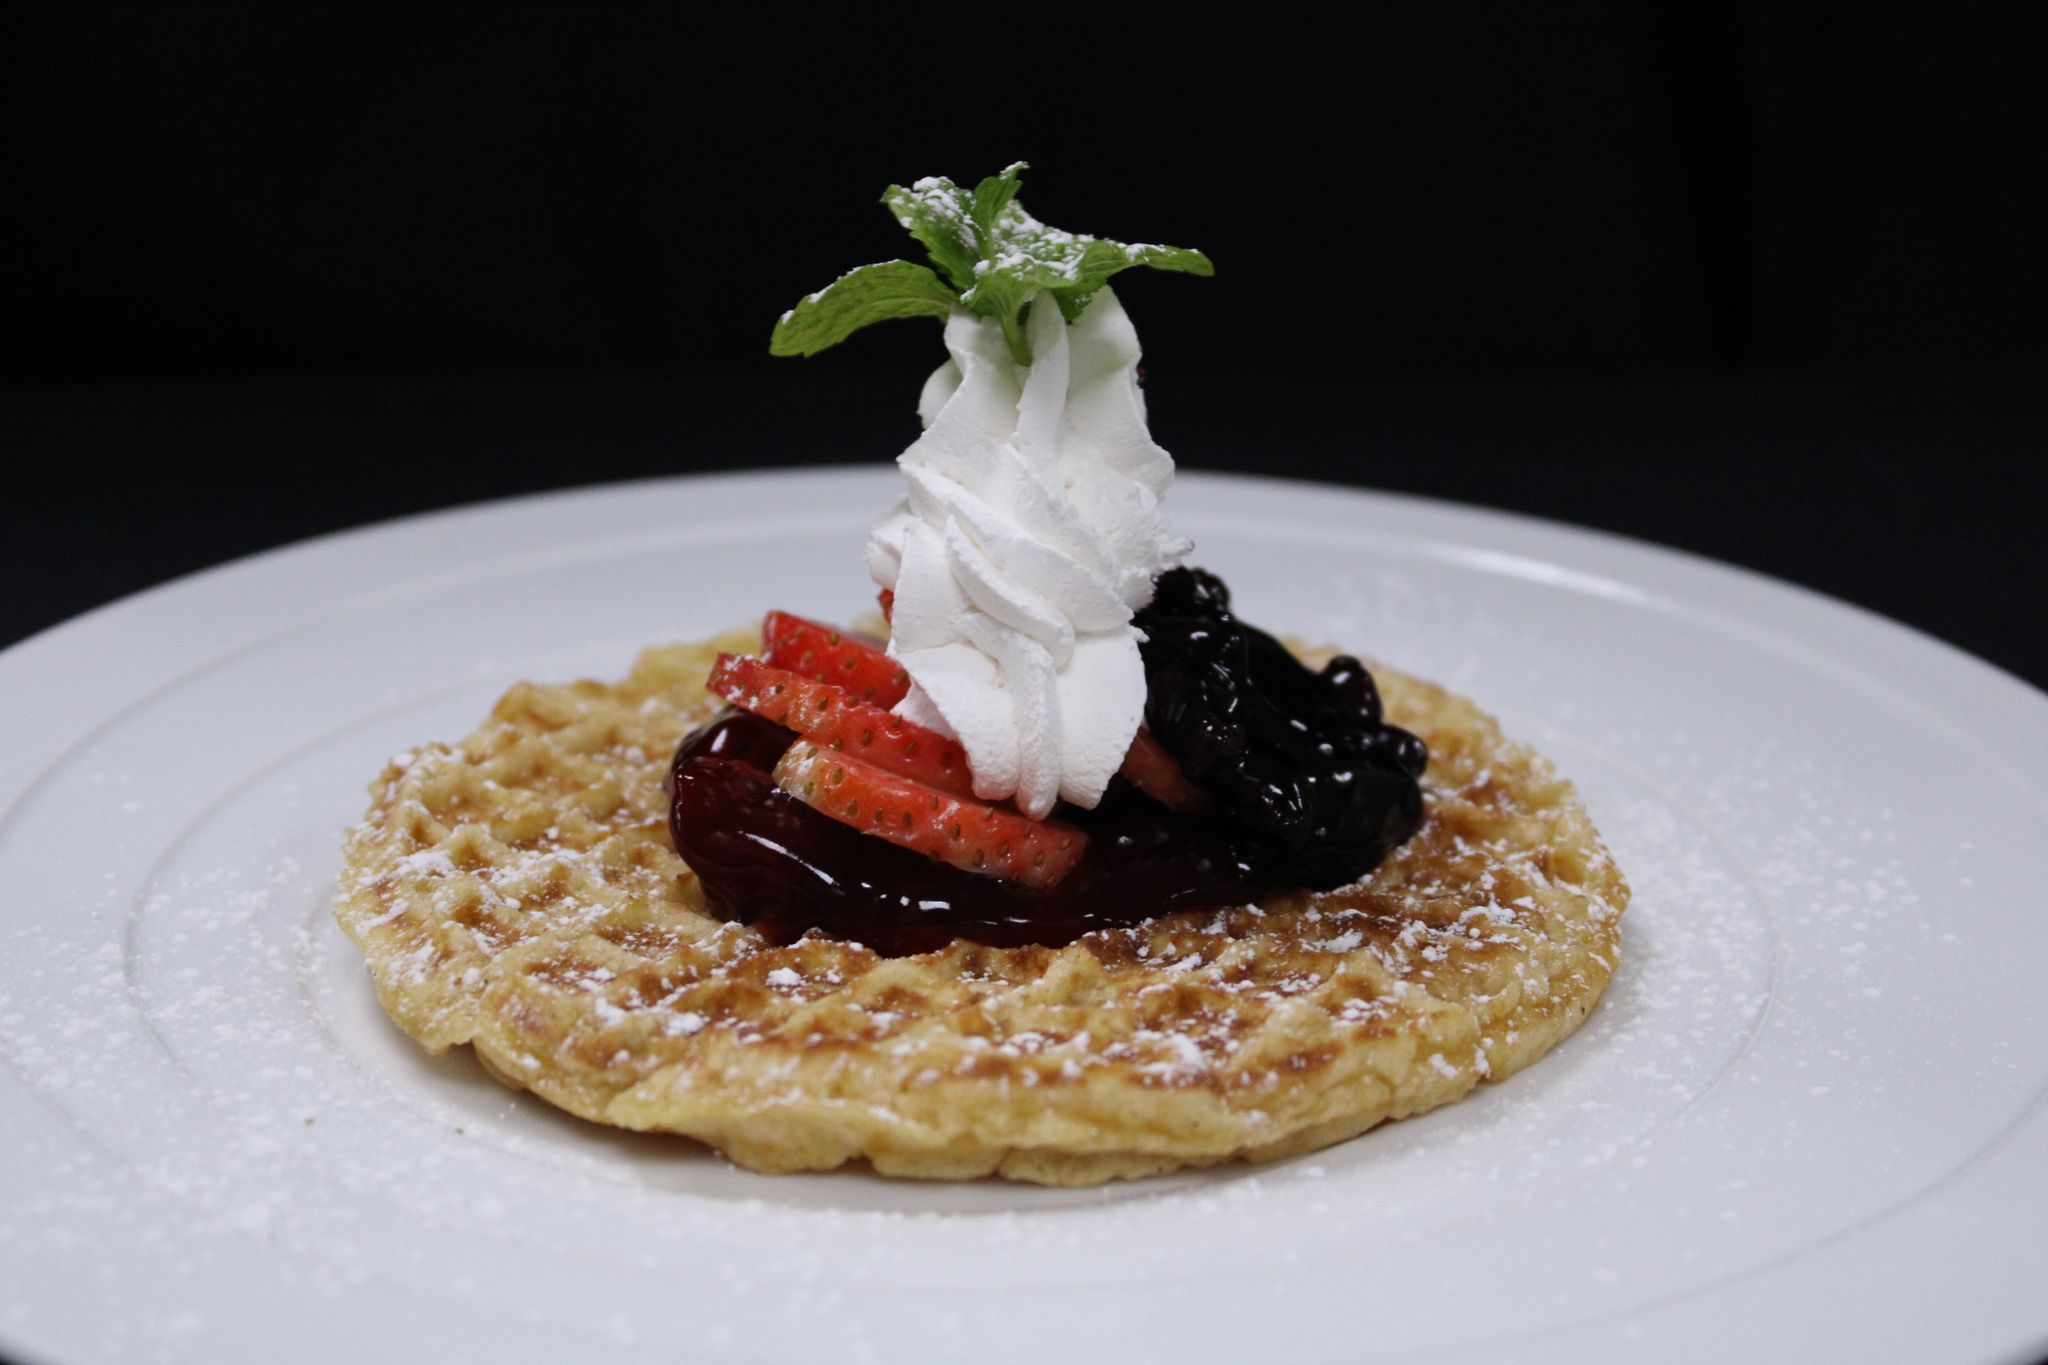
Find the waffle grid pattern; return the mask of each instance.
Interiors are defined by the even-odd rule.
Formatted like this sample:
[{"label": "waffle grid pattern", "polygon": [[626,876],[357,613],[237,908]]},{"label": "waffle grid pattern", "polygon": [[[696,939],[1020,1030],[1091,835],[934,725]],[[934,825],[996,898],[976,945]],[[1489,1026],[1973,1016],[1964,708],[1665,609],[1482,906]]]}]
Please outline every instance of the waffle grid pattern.
[{"label": "waffle grid pattern", "polygon": [[1005,1177],[1071,1186],[1235,1159],[1268,1160],[1341,1141],[1382,1121],[1446,1104],[1539,1058],[1586,1018],[1615,970],[1628,888],[1569,785],[1468,701],[1389,669],[1376,669],[1391,718],[1430,743],[1423,831],[1361,886],[1092,934],[1062,949],[953,946],[894,961],[847,942],[813,937],[782,948],[712,912],[667,837],[667,767],[683,736],[718,710],[701,685],[714,654],[758,643],[742,632],[706,643],[649,649],[620,684],[515,685],[470,737],[397,756],[373,782],[368,816],[349,831],[336,919],[363,951],[386,1012],[429,1052],[469,1044],[492,1074],[589,1120],[693,1137],[764,1173],[827,1169],[858,1160],[887,1175],[935,1178]]}]

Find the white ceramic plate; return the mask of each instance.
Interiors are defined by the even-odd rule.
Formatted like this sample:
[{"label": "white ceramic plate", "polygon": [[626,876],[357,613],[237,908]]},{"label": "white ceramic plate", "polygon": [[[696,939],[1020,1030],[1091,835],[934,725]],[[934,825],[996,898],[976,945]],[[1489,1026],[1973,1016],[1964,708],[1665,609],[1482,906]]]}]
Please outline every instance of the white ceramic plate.
[{"label": "white ceramic plate", "polygon": [[1308,485],[1186,476],[1174,514],[1254,622],[1378,655],[1475,696],[1574,776],[1636,890],[1621,975],[1594,1019],[1545,1062],[1462,1103],[1298,1161],[1071,1193],[997,1184],[921,1187],[858,1174],[765,1179],[692,1146],[589,1127],[488,1081],[467,1054],[429,1061],[383,1019],[355,953],[327,918],[341,835],[384,757],[422,739],[463,734],[512,680],[622,673],[641,644],[702,636],[776,606],[844,618],[868,605],[859,555],[867,519],[895,496],[893,470],[668,481],[523,500],[372,528],[237,563],[113,605],[0,655],[0,1344],[23,1359],[61,1361],[1002,1361],[2002,1359],[2047,1342],[2048,1033],[2039,1020],[2048,931],[2038,868],[2048,840],[2048,698],[1971,658],[1863,612],[1739,571],[1623,540],[1472,509]]}]

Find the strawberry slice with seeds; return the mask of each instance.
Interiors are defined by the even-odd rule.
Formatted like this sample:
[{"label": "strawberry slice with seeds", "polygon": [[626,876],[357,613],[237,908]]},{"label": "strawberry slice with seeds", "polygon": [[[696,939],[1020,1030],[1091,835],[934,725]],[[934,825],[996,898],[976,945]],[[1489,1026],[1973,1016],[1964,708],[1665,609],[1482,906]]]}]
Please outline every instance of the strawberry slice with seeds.
[{"label": "strawberry slice with seeds", "polygon": [[972,796],[971,773],[964,749],[956,742],[852,695],[845,689],[744,656],[720,654],[707,677],[707,688],[739,707],[795,731],[829,749],[950,794]]},{"label": "strawberry slice with seeds", "polygon": [[839,823],[964,870],[1038,888],[1052,885],[1070,872],[1085,851],[1088,836],[1078,829],[1057,821],[1034,821],[1014,811],[946,793],[860,761],[809,740],[798,739],[775,766],[773,777],[782,789]]},{"label": "strawberry slice with seeds", "polygon": [[909,690],[910,679],[899,663],[877,646],[851,634],[787,613],[772,610],[763,621],[763,658],[768,664],[846,689],[853,696],[886,709],[897,704]]},{"label": "strawberry slice with seeds", "polygon": [[1140,726],[1118,773],[1142,792],[1172,810],[1185,813],[1202,810],[1210,804],[1210,794],[1189,780],[1180,765],[1148,730]]}]

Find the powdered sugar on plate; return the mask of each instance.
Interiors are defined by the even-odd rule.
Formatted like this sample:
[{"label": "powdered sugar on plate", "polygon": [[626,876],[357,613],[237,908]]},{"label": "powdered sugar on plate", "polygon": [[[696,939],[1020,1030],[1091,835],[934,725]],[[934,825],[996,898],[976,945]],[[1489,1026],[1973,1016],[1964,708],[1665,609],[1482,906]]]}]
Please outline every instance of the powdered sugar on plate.
[{"label": "powdered sugar on plate", "polygon": [[[1362,1317],[1383,1353],[1492,1354],[1535,1340],[1586,1361],[1641,1355],[1631,1331],[1725,1360],[1754,1288],[1802,1266],[1796,1317],[1769,1316],[1787,1348],[1940,1357],[1942,1340],[2016,1348],[2045,1324],[2019,1301],[1962,1292],[2036,1270],[2040,1248],[2018,1226],[2042,1196],[2031,1152],[2048,1044],[2025,1020],[2048,948],[2028,857],[2048,821],[2028,773],[2048,770],[2048,727],[2037,697],[1930,646],[1782,588],[1574,533],[1405,502],[1188,477],[1177,491],[1187,525],[1250,617],[1312,637],[1348,640],[1473,695],[1574,778],[1634,889],[1618,977],[1589,1023],[1541,1064],[1462,1103],[1299,1161],[1086,1191],[901,1186],[857,1175],[764,1180],[675,1142],[595,1129],[499,1087],[463,1056],[427,1059],[383,1020],[354,954],[327,920],[340,828],[361,813],[360,779],[384,756],[465,728],[509,677],[559,675],[563,639],[614,641],[584,668],[615,675],[636,642],[701,636],[762,604],[678,624],[649,614],[647,581],[758,581],[761,599],[804,609],[804,583],[827,581],[846,544],[808,553],[764,534],[795,491],[633,490],[395,530],[373,545],[317,548],[272,599],[261,565],[160,597],[139,612],[247,613],[254,643],[193,675],[149,677],[143,637],[104,642],[139,672],[136,695],[95,722],[55,766],[8,764],[0,837],[8,948],[0,964],[0,1342],[33,1359],[457,1359],[1045,1359],[1214,1359],[1257,1334],[1264,1353],[1312,1361],[1353,1359]],[[807,506],[869,508],[888,481],[828,474],[802,487]],[[31,714],[76,681],[30,674],[10,683]],[[439,659],[508,661],[464,693]],[[1883,1232],[1909,1217],[1913,1259],[1892,1259]],[[852,511],[801,539],[864,533]],[[1841,1248],[1860,1249],[1854,1277],[1821,1273]],[[1473,1267],[1486,1267],[1486,1313],[1472,1312]]]}]

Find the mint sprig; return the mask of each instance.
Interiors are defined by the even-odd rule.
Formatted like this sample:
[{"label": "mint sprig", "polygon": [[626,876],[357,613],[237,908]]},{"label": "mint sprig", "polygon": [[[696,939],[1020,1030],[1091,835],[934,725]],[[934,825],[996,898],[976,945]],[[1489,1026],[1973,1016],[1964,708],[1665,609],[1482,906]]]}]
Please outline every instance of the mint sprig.
[{"label": "mint sprig", "polygon": [[924,316],[948,317],[959,297],[928,268],[908,261],[896,260],[857,268],[805,298],[780,318],[771,339],[772,354],[807,356],[837,344],[859,328],[893,318]]},{"label": "mint sprig", "polygon": [[1071,323],[1110,277],[1136,265],[1203,276],[1214,274],[1211,262],[1200,251],[1152,244],[1126,244],[1050,227],[1031,216],[1015,198],[1026,163],[1017,162],[968,190],[941,176],[921,179],[908,188],[890,185],[882,200],[895,217],[924,247],[938,272],[901,260],[858,268],[802,301],[779,321],[770,340],[772,355],[812,355],[871,323],[906,316],[948,316],[956,305],[997,321],[1018,364],[1032,363],[1024,318],[1041,297],[1049,297]]}]

